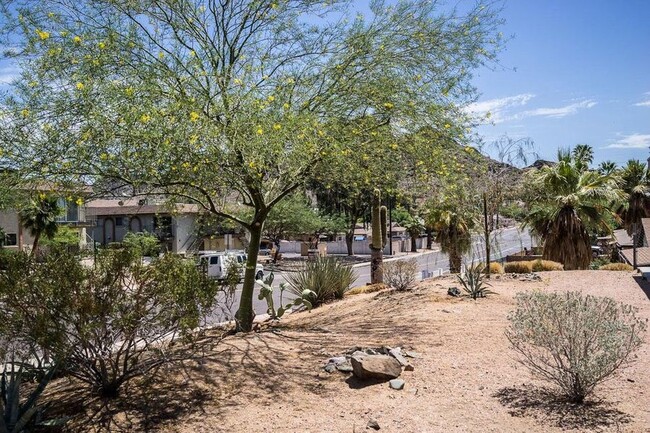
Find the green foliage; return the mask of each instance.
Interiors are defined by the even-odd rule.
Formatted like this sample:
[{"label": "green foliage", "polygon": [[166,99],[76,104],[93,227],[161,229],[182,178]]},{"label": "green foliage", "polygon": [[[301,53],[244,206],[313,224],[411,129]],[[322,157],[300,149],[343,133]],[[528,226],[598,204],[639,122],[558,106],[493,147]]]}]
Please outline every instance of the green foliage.
[{"label": "green foliage", "polygon": [[[56,369],[54,366],[47,368],[44,374],[37,375],[37,382],[36,386],[29,389],[26,399],[21,402],[21,385],[26,381],[24,376],[25,370],[27,364],[23,362],[16,362],[12,359],[3,365],[3,371],[0,377],[0,433],[21,433],[30,431],[40,419],[41,413],[41,409],[36,404],[38,399],[49,383]],[[16,368],[17,363],[19,365],[17,370]]]},{"label": "green foliage", "polygon": [[650,206],[650,176],[647,165],[637,160],[629,160],[620,173],[622,181],[622,189],[628,195],[627,200],[618,207],[617,214],[621,217],[622,225],[631,236],[635,224],[640,224],[642,219],[648,217],[648,209]]},{"label": "green foliage", "polygon": [[161,248],[159,240],[156,235],[146,232],[140,232],[136,233],[132,232],[128,232],[124,237],[122,244],[127,249],[131,251],[131,253],[140,257],[146,256],[151,257],[156,257],[159,255]]},{"label": "green foliage", "polygon": [[626,263],[608,263],[603,265],[602,265],[598,268],[599,270],[616,271],[633,271],[634,268],[630,265]]},{"label": "green foliage", "polygon": [[78,231],[72,228],[65,226],[60,226],[57,230],[55,235],[50,239],[46,238],[41,241],[41,245],[56,248],[67,248],[78,247],[80,242],[80,236]]},{"label": "green foliage", "polygon": [[21,223],[30,233],[34,238],[31,254],[33,255],[37,254],[39,241],[42,236],[51,239],[54,237],[58,229],[58,225],[56,221],[62,210],[58,205],[56,197],[40,196],[36,199],[32,199],[28,205],[20,211],[19,218]]},{"label": "green foliage", "polygon": [[274,278],[274,274],[271,272],[264,280],[256,279],[256,283],[260,285],[260,292],[258,298],[260,300],[266,300],[267,304],[267,312],[272,320],[280,319],[283,315],[293,307],[303,305],[309,310],[312,310],[312,304],[310,300],[315,297],[315,293],[307,289],[302,291],[299,297],[297,297],[289,304],[283,305],[283,293],[288,287],[287,283],[282,282],[279,286],[279,298],[280,306],[276,311],[274,303],[273,296],[274,289],[272,285]]},{"label": "green foliage", "polygon": [[519,203],[515,202],[510,202],[510,203],[499,208],[500,215],[509,218],[513,219],[518,222],[522,222],[526,216],[527,212],[523,205]]},{"label": "green foliage", "polygon": [[495,292],[489,290],[490,284],[485,281],[487,275],[483,272],[484,266],[468,266],[463,273],[457,275],[457,278],[463,289],[471,298],[475,300],[480,297],[482,298],[490,294],[495,294]]},{"label": "green foliage", "polygon": [[404,291],[414,286],[417,280],[418,264],[417,259],[409,259],[405,260],[394,260],[383,263],[383,270],[384,282],[388,285],[399,291]]},{"label": "green foliage", "polygon": [[533,261],[517,261],[515,262],[506,262],[504,266],[504,273],[529,273],[533,272]]},{"label": "green foliage", "polygon": [[0,227],[0,248],[1,250],[4,246],[6,242],[6,233],[2,227]]},{"label": "green foliage", "polygon": [[592,260],[589,267],[592,270],[598,270],[602,266],[610,263],[610,258],[603,258],[599,257]]},{"label": "green foliage", "polygon": [[323,303],[336,299],[342,299],[345,294],[357,278],[353,269],[334,258],[318,258],[315,260],[306,262],[302,269],[294,273],[288,274],[286,278],[289,285],[289,291],[298,297],[303,298],[303,293],[307,290],[311,291],[306,298],[315,308]]},{"label": "green foliage", "polygon": [[597,385],[609,377],[619,368],[631,360],[633,352],[641,346],[648,321],[636,317],[637,310],[630,306],[617,303],[612,299],[583,295],[577,292],[556,293],[530,292],[517,294],[517,309],[509,315],[510,326],[505,333],[512,347],[521,357],[520,362],[541,378],[558,386],[561,391],[571,402],[582,403]]},{"label": "green foliage", "polygon": [[93,267],[82,266],[76,256],[57,250],[45,256],[44,263],[36,264],[32,258],[23,254],[15,254],[9,259],[7,269],[0,274],[0,330],[3,335],[11,335],[13,340],[37,347],[58,359],[66,359],[65,369],[71,375],[90,385],[93,391],[104,396],[115,396],[123,384],[135,377],[152,373],[162,364],[191,354],[174,352],[170,349],[174,338],[192,336],[191,332],[212,309],[215,302],[218,286],[201,273],[192,262],[170,254],[158,258],[146,267],[127,250],[104,250],[98,255]]},{"label": "green foliage", "polygon": [[478,198],[475,194],[473,189],[467,182],[458,182],[445,187],[435,199],[431,199],[426,203],[425,214],[425,225],[436,231],[436,240],[440,245],[443,252],[448,254],[450,259],[450,273],[459,273],[461,269],[462,255],[470,251],[472,232],[477,229],[479,215]]},{"label": "green foliage", "polygon": [[[421,172],[436,142],[420,140],[416,145],[397,146],[393,125],[433,125],[449,140],[464,136],[467,119],[457,107],[473,100],[472,69],[493,61],[503,42],[499,29],[498,7],[479,5],[460,12],[423,0],[389,5],[374,1],[370,13],[356,15],[354,1],[319,2],[290,0],[280,2],[218,1],[148,3],[75,1],[63,5],[53,0],[26,0],[15,8],[4,8],[8,34],[24,69],[5,108],[11,128],[3,134],[3,156],[26,173],[64,179],[103,178],[189,200],[216,215],[231,219],[251,232],[251,246],[238,317],[243,330],[251,330],[257,240],[271,209],[317,173],[333,174],[323,184],[341,177],[354,191],[369,186],[372,179],[364,179],[374,155],[386,153],[385,171],[373,172],[391,178],[400,177],[407,164]],[[224,198],[237,195],[254,210],[250,219],[241,219]],[[348,14],[356,18],[348,20],[337,19]]]},{"label": "green foliage", "polygon": [[551,271],[557,271],[564,270],[563,264],[547,260],[538,259],[532,262],[532,272]]},{"label": "green foliage", "polygon": [[559,152],[557,164],[532,173],[530,179],[532,190],[530,197],[531,210],[524,221],[533,233],[541,237],[544,245],[543,258],[564,264],[564,269],[587,269],[592,258],[590,239],[590,231],[610,233],[612,229],[611,224],[614,213],[612,209],[618,206],[624,195],[618,187],[619,178],[614,175],[605,175],[588,168],[592,152],[590,147],[585,145],[576,147],[572,153],[568,151]]}]

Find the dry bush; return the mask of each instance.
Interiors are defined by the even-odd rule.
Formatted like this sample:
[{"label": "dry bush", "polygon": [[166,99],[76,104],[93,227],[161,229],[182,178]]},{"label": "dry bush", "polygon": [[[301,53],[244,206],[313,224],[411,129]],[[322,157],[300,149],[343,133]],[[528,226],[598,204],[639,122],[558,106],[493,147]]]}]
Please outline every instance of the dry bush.
[{"label": "dry bush", "polygon": [[620,271],[632,271],[633,269],[634,268],[630,265],[625,263],[610,263],[603,265],[598,268],[599,270]]},{"label": "dry bush", "polygon": [[502,274],[504,273],[504,269],[503,265],[497,262],[490,262],[489,271],[490,269],[490,274]]},{"label": "dry bush", "polygon": [[633,359],[631,355],[643,343],[642,335],[647,326],[647,320],[639,319],[636,315],[637,310],[630,306],[616,302],[611,298],[584,296],[578,292],[556,293],[529,292],[517,294],[517,309],[508,316],[510,325],[505,334],[514,350],[521,355],[520,362],[541,378],[558,386],[564,396],[574,403],[582,403],[597,385],[609,377],[619,368]]},{"label": "dry bush", "polygon": [[418,270],[418,264],[416,259],[409,259],[407,260],[400,260],[384,262],[383,267],[383,274],[385,283],[399,291],[404,291],[416,284],[416,274]]},{"label": "dry bush", "polygon": [[344,296],[349,296],[361,294],[366,293],[372,293],[387,289],[388,285],[381,283],[375,284],[369,284],[355,287],[346,292]]},{"label": "dry bush", "polygon": [[532,272],[551,271],[559,271],[564,270],[563,264],[556,262],[547,260],[543,260],[539,259],[532,262]]},{"label": "dry bush", "polygon": [[532,262],[528,261],[518,261],[514,262],[505,263],[504,269],[505,273],[532,273]]}]

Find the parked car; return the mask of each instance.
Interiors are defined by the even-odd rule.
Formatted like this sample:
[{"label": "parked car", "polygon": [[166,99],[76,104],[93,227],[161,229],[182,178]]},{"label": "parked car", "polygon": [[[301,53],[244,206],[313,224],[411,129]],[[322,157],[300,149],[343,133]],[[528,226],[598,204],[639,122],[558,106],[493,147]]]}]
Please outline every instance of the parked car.
[{"label": "parked car", "polygon": [[596,258],[604,254],[604,251],[602,247],[600,246],[591,245],[592,257],[595,258]]},{"label": "parked car", "polygon": [[[240,267],[240,278],[243,280],[247,258],[245,252],[233,251],[212,252],[204,251],[199,253],[198,258],[198,265],[207,273],[208,277],[222,280],[225,279],[231,266],[236,265]],[[261,279],[264,277],[264,270],[262,264],[257,264],[256,268],[255,279]]]}]

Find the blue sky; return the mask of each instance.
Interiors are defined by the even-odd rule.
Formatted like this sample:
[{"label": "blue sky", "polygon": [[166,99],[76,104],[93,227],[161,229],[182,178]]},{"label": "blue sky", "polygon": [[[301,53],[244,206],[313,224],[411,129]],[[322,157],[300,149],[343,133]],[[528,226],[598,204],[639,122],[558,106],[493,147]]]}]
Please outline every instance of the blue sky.
[{"label": "blue sky", "polygon": [[595,152],[595,164],[608,159],[621,164],[632,158],[645,160],[650,154],[650,0],[508,0],[502,15],[507,22],[503,29],[504,35],[514,35],[499,58],[503,69],[478,71],[475,83],[481,93],[480,99],[470,107],[475,113],[491,112],[491,124],[482,125],[477,131],[489,142],[506,133],[512,138],[531,137],[541,158],[554,160],[558,147],[567,147],[582,143],[591,145]]},{"label": "blue sky", "polygon": [[[478,132],[487,143],[505,134],[513,138],[530,137],[534,142],[541,158],[554,160],[558,147],[569,147],[584,142],[595,149],[595,164],[608,159],[622,164],[630,158],[645,159],[650,155],[650,16],[650,0],[505,0],[502,16],[507,21],[502,30],[504,34],[512,36],[500,58],[501,66],[493,70],[484,69],[477,72],[474,82],[481,94],[479,100],[468,109],[479,115],[491,112],[490,122],[479,127]],[[15,66],[0,62],[0,88],[4,87],[18,72]],[[363,10],[367,3],[363,0],[358,3]]]}]

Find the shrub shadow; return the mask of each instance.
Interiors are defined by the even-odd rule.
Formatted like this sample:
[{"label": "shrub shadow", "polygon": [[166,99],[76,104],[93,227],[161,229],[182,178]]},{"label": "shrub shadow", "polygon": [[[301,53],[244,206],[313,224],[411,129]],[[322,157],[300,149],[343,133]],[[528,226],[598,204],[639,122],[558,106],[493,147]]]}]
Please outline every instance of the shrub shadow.
[{"label": "shrub shadow", "polygon": [[582,431],[586,430],[619,427],[632,421],[631,416],[615,408],[612,403],[601,401],[589,401],[582,404],[571,403],[551,390],[530,385],[525,385],[520,387],[504,387],[493,395],[500,403],[508,408],[511,415],[518,417],[532,417],[564,429],[574,429]]}]

